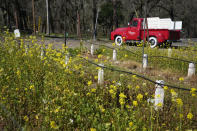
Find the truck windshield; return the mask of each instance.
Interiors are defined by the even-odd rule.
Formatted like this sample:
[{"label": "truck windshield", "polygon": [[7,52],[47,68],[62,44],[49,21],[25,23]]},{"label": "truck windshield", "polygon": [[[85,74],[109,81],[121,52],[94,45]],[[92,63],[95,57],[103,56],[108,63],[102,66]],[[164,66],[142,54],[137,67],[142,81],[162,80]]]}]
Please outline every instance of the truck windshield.
[{"label": "truck windshield", "polygon": [[135,27],[137,27],[138,23],[138,21],[133,21],[130,26]]}]

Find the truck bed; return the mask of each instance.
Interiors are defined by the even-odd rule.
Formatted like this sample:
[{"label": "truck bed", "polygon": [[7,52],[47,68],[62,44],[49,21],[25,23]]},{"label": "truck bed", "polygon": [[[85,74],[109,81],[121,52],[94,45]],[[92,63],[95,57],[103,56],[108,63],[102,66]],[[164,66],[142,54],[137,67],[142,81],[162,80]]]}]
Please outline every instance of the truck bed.
[{"label": "truck bed", "polygon": [[[179,40],[180,38],[180,30],[175,30],[161,29],[148,29],[149,33],[149,37],[152,36],[158,36],[156,35],[160,34],[164,37],[160,37],[158,38],[157,39],[159,43],[166,42],[166,40],[173,41]],[[140,30],[141,38],[142,40],[144,37],[144,29],[142,29]],[[146,29],[145,36],[147,36],[147,31]]]}]

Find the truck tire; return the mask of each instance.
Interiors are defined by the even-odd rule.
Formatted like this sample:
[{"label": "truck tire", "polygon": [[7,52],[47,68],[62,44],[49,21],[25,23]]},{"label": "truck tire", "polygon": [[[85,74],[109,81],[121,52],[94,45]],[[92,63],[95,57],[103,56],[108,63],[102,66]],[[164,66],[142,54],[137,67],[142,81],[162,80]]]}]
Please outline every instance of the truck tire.
[{"label": "truck tire", "polygon": [[115,44],[119,46],[121,46],[123,42],[122,36],[117,36],[115,39]]},{"label": "truck tire", "polygon": [[155,48],[157,45],[158,44],[157,39],[156,37],[150,37],[149,39],[149,43],[151,48]]}]

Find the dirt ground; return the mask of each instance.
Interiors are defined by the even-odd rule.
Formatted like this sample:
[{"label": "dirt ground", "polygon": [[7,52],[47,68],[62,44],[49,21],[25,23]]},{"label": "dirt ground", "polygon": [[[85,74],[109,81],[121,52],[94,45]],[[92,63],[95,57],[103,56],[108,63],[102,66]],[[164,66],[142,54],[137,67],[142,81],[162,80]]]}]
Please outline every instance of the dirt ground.
[{"label": "dirt ground", "polygon": [[[112,46],[113,41],[98,41],[82,40],[83,41],[72,39],[68,39],[66,44],[68,47],[69,48],[73,48],[80,47],[80,43],[84,44],[82,45],[84,46],[88,49],[90,49],[90,47],[91,43],[95,44],[95,48],[98,48],[98,45],[103,44],[104,44],[108,46]],[[44,44],[47,45],[52,44],[55,50],[56,49],[61,49],[62,45],[64,45],[65,44],[64,39],[60,38],[47,38],[44,40]],[[42,40],[38,40],[40,41]],[[38,42],[40,43],[42,42]]]}]

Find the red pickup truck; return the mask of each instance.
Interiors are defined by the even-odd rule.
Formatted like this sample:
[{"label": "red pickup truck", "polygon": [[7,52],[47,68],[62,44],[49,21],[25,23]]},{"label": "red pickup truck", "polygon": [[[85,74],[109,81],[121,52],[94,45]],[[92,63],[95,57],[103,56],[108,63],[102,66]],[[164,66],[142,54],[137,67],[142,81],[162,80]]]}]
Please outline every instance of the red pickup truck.
[{"label": "red pickup truck", "polygon": [[[149,39],[150,40],[148,40],[151,48],[153,48],[162,43],[169,43],[171,44],[172,42],[180,40],[180,34],[182,27],[182,22],[180,21],[173,22],[172,20],[168,18],[164,19],[160,19],[159,17],[153,17],[151,18],[147,18],[147,24],[144,23],[145,19],[143,18],[134,18],[128,25],[130,26],[123,28],[118,28],[111,32],[111,40],[115,40],[115,43],[120,46],[121,45],[125,42],[140,42],[144,37],[144,26],[146,30],[145,33],[145,37],[147,41],[148,37],[147,39],[147,30],[148,28]],[[146,29],[146,24],[149,27],[147,28]]]}]

